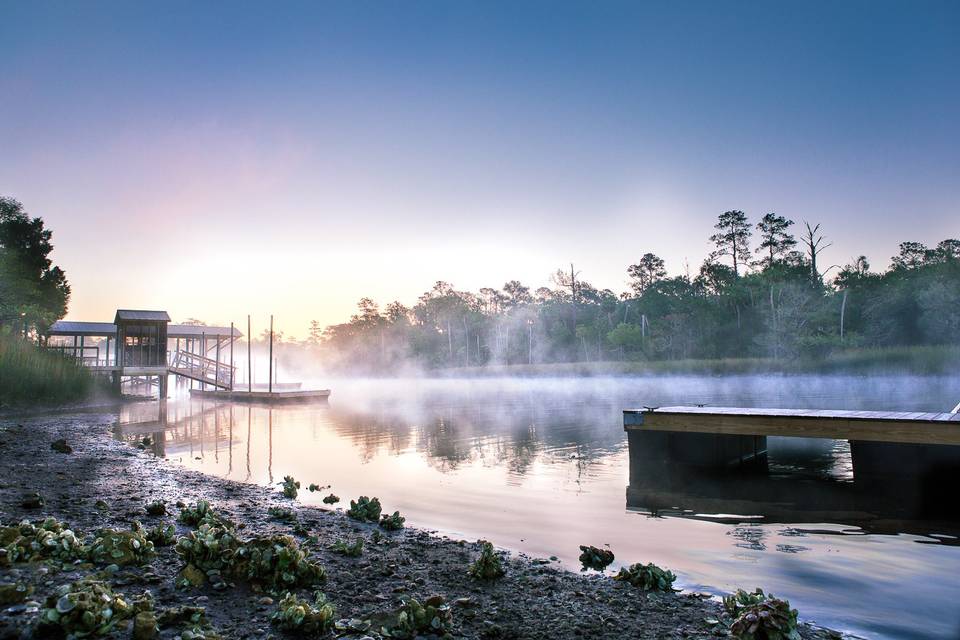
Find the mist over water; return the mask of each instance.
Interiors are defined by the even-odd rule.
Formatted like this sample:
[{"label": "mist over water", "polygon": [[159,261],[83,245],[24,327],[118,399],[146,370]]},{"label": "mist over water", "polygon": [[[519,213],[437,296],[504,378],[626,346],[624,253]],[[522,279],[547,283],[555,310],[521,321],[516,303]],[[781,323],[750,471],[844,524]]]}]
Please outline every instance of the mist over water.
[{"label": "mist over water", "polygon": [[[629,453],[622,425],[622,409],[697,403],[719,406],[947,411],[960,399],[960,377],[747,375],[642,377],[334,379],[312,380],[303,386],[333,389],[329,405],[274,407],[223,404],[183,399],[168,404],[166,429],[157,440],[160,453],[208,473],[258,484],[277,483],[288,473],[304,483],[330,484],[345,506],[359,495],[378,495],[388,511],[399,509],[412,525],[459,538],[487,538],[502,547],[539,557],[555,556],[576,571],[579,544],[610,545],[620,564],[651,561],[676,571],[682,588],[717,593],[758,586],[789,599],[805,619],[875,638],[957,638],[960,624],[954,596],[960,592],[960,546],[955,546],[958,523],[901,518],[897,505],[851,504],[845,509],[831,508],[828,520],[807,518],[825,515],[818,496],[845,496],[854,479],[846,441],[770,439],[770,476],[714,486],[686,485],[684,477],[665,487],[629,487]],[[149,405],[127,409],[120,419],[123,435],[151,433]],[[779,484],[798,494],[812,487],[808,503],[772,504],[756,488]],[[326,493],[303,491],[300,500],[317,505]]]}]

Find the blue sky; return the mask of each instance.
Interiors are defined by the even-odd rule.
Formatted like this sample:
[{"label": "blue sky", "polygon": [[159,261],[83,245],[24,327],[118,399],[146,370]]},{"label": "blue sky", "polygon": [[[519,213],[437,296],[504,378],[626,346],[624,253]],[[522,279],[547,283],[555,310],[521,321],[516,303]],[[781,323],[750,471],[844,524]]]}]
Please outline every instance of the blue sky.
[{"label": "blue sky", "polygon": [[[534,287],[547,284],[550,272],[572,260],[596,286],[626,289],[626,266],[648,250],[662,255],[673,273],[700,267],[716,215],[730,208],[743,209],[755,220],[768,211],[821,224],[831,242],[824,264],[841,263],[862,252],[882,268],[903,239],[927,242],[960,235],[960,3],[547,2],[55,3],[0,1],[0,74],[5,90],[0,106],[0,194],[16,197],[54,228],[58,259],[75,285],[71,318],[106,319],[117,306],[167,307],[175,317],[196,316],[219,322],[274,311],[287,332],[302,335],[309,320],[342,321],[360,296],[411,303],[438,278],[470,290],[517,278]],[[233,274],[219,285],[183,287],[184,279],[219,272]]]}]

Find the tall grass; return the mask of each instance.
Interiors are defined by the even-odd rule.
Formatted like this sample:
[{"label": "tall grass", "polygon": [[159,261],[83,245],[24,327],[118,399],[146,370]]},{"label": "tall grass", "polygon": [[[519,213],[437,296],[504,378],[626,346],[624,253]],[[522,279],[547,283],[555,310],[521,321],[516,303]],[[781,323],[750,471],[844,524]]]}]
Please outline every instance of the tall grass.
[{"label": "tall grass", "polygon": [[94,390],[94,375],[74,361],[57,353],[46,351],[27,341],[0,331],[0,407],[33,403],[50,403],[74,401],[85,398]]}]

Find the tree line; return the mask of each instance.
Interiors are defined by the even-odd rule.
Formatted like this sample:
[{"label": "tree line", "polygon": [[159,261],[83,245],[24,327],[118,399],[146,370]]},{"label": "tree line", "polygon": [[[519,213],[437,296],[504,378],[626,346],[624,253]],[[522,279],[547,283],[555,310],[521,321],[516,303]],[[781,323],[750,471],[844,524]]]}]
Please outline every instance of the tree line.
[{"label": "tree line", "polygon": [[428,368],[594,361],[707,359],[752,357],[779,359],[819,358],[845,348],[954,344],[960,341],[960,240],[946,239],[931,248],[916,242],[903,242],[887,271],[873,272],[865,256],[859,256],[828,277],[817,258],[828,245],[819,225],[805,222],[796,236],[792,219],[769,212],[753,225],[742,210],[721,213],[710,238],[714,247],[695,275],[668,276],[664,259],[647,252],[626,268],[631,289],[620,294],[593,286],[571,265],[553,273],[552,286],[533,290],[516,280],[475,292],[459,291],[447,282],[439,281],[411,307],[393,301],[382,309],[370,297],[359,300],[357,312],[347,322],[324,327],[313,321],[308,342],[333,368],[384,373],[412,364]]},{"label": "tree line", "polygon": [[70,293],[70,287],[63,270],[53,264],[49,256],[53,249],[51,231],[45,228],[42,218],[29,216],[20,202],[14,199],[0,196],[0,332],[40,338],[51,325],[66,314]]}]

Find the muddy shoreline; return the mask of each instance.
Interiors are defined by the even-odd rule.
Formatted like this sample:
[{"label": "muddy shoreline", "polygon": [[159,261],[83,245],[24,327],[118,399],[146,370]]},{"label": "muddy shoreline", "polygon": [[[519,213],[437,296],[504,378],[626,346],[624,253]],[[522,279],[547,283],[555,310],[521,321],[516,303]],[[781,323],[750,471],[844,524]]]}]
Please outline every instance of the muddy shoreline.
[{"label": "muddy shoreline", "polygon": [[[719,602],[696,594],[648,593],[595,572],[579,574],[561,568],[549,560],[504,554],[505,577],[489,583],[468,578],[468,566],[479,554],[478,542],[454,540],[409,527],[394,533],[349,519],[342,511],[302,506],[273,489],[206,476],[114,439],[115,415],[82,408],[64,413],[0,417],[0,525],[53,516],[84,535],[105,527],[128,530],[135,519],[147,527],[176,521],[178,501],[189,505],[204,499],[237,524],[245,537],[290,534],[328,574],[322,590],[336,608],[336,618],[379,621],[395,612],[404,598],[442,595],[453,611],[452,637],[485,639],[628,638],[727,638],[726,618]],[[204,606],[207,618],[223,638],[283,637],[268,619],[276,608],[270,597],[242,582],[227,588],[200,587],[178,588],[174,582],[184,563],[171,546],[163,546],[145,567],[123,567],[106,576],[115,592],[131,597],[149,589],[157,610],[180,606]],[[0,567],[0,582],[30,584],[34,590],[30,600],[41,602],[58,587],[103,569],[84,565],[60,567],[34,562]],[[32,638],[38,613],[27,603],[4,605],[0,611],[0,638]],[[352,542],[364,539],[363,553],[358,557],[340,556],[328,548],[336,541]],[[299,526],[269,516],[269,507],[293,508]],[[804,623],[800,631],[804,639],[839,637],[833,633]],[[170,515],[156,517],[146,514],[145,504],[158,500],[166,502]],[[44,507],[28,509],[22,505],[24,496],[35,492],[44,496]],[[160,638],[177,638],[183,630],[175,625],[161,628]],[[65,439],[73,451],[63,454],[50,448],[57,439]],[[376,623],[367,632],[341,633],[347,637],[378,637]],[[130,627],[113,630],[109,637],[131,637]],[[177,535],[185,535],[191,528],[177,522]],[[356,496],[341,496],[344,505]]]}]

